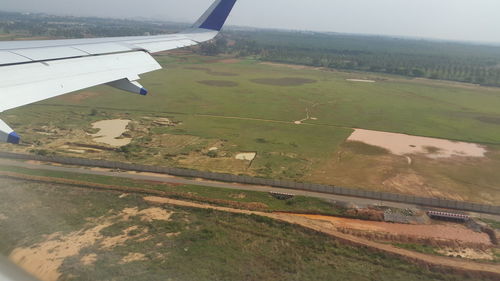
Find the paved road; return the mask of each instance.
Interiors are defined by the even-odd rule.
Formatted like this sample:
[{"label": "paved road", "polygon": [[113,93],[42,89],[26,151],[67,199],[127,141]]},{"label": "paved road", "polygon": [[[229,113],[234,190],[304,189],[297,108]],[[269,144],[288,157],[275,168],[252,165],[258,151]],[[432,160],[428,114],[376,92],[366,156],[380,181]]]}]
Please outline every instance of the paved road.
[{"label": "paved road", "polygon": [[[140,180],[154,181],[168,183],[191,185],[199,185],[209,187],[223,188],[227,189],[238,190],[269,192],[269,191],[286,193],[330,200],[340,202],[349,202],[361,207],[372,205],[381,205],[398,208],[419,208],[417,205],[369,199],[323,193],[272,187],[268,186],[248,185],[236,183],[217,182],[200,179],[190,179],[163,174],[145,173],[122,171],[119,172],[101,168],[95,169],[72,166],[55,166],[48,163],[44,163],[29,161],[28,162],[22,161],[4,159],[0,159],[0,165],[26,168],[31,169],[53,171],[66,172],[82,174],[108,176]],[[484,214],[477,214],[477,216],[483,217],[487,217],[500,220],[500,216],[496,216]]]}]

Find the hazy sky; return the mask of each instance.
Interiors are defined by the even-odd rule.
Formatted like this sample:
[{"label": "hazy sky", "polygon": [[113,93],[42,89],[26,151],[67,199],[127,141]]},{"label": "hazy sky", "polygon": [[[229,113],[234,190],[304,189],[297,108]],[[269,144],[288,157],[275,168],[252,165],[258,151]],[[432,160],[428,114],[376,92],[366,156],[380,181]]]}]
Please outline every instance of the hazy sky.
[{"label": "hazy sky", "polygon": [[[354,33],[392,35],[500,43],[500,0],[239,0],[227,24],[247,26]],[[124,17],[128,18],[143,17],[173,21],[192,22],[211,4],[212,0],[34,0],[0,0],[0,10],[40,12],[62,15],[80,15],[106,17]]]}]

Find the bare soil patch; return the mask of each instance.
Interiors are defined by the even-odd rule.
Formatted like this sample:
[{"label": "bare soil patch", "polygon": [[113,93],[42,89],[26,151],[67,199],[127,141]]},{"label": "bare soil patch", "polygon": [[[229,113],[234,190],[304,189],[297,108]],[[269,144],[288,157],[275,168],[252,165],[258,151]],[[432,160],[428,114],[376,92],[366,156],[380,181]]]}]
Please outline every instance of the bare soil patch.
[{"label": "bare soil patch", "polygon": [[[96,244],[103,249],[110,249],[123,244],[132,239],[139,239],[144,238],[147,233],[147,229],[141,229],[137,226],[132,226],[122,230],[121,234],[114,236],[106,237],[101,233],[105,229],[120,221],[126,221],[133,217],[139,217],[144,221],[150,222],[154,220],[169,220],[172,213],[157,207],[141,210],[134,208],[129,208],[125,209],[117,215],[107,217],[103,217],[96,220],[89,220],[94,226],[67,234],[57,233],[47,236],[45,241],[25,248],[17,248],[10,254],[9,258],[24,269],[40,279],[47,281],[58,280],[61,275],[59,269],[66,258],[78,255],[82,249]],[[81,262],[85,265],[92,265],[96,260],[96,256],[92,254],[82,257]],[[131,260],[138,257],[135,255],[130,257]]]},{"label": "bare soil patch", "polygon": [[223,59],[221,60],[217,60],[216,62],[220,63],[229,64],[233,64],[241,62],[241,60],[239,59]]},{"label": "bare soil patch", "polygon": [[252,82],[258,84],[277,86],[300,86],[302,85],[315,83],[318,81],[317,80],[295,77],[287,77],[283,78],[279,78],[275,79],[271,78],[265,78],[255,79],[249,80]]},{"label": "bare soil patch", "polygon": [[202,81],[198,81],[198,83],[209,86],[220,87],[237,87],[239,84],[237,82],[222,80],[204,80]]},{"label": "bare soil patch", "polygon": [[500,276],[500,268],[495,264],[487,264],[448,258],[419,253],[412,251],[399,248],[391,245],[379,243],[350,235],[337,231],[331,222],[322,220],[311,219],[301,215],[294,215],[283,213],[267,213],[255,211],[242,210],[230,208],[212,206],[205,204],[195,203],[159,197],[144,197],[146,201],[155,203],[206,209],[212,209],[220,211],[243,214],[252,214],[266,217],[298,225],[333,236],[343,243],[350,245],[365,247],[375,250],[384,252],[426,266],[435,267],[441,269],[446,268],[453,271],[483,275],[493,278],[495,276]]},{"label": "bare soil patch", "polygon": [[126,130],[127,126],[132,120],[126,120],[116,119],[114,120],[105,120],[96,122],[92,124],[93,128],[101,130],[98,133],[93,135],[95,140],[93,141],[107,144],[111,146],[118,147],[126,145],[130,143],[132,140],[128,138],[118,139]]},{"label": "bare soil patch", "polygon": [[27,248],[17,248],[10,254],[9,259],[30,273],[42,280],[47,281],[58,280],[61,275],[59,269],[66,258],[78,255],[81,249],[88,247],[96,243],[102,236],[99,232],[112,224],[108,222],[90,229],[71,233],[67,235],[57,234],[53,235],[45,241],[31,246]]},{"label": "bare soil patch", "polygon": [[318,220],[328,222],[337,228],[346,228],[372,232],[383,232],[395,235],[403,235],[434,239],[439,239],[464,242],[465,243],[469,243],[482,244],[492,246],[490,239],[487,234],[475,232],[462,225],[456,224],[422,225],[412,225],[392,223],[360,220],[318,215],[292,214],[295,216],[305,217],[309,219]]},{"label": "bare soil patch", "polygon": [[253,161],[255,158],[257,154],[254,152],[251,152],[247,153],[240,153],[235,156],[235,159],[240,160],[249,161]]},{"label": "bare soil patch", "polygon": [[442,158],[449,158],[454,156],[465,157],[484,157],[487,151],[483,146],[477,144],[461,142],[425,137],[413,136],[404,134],[392,133],[360,129],[356,129],[348,139],[348,141],[357,141],[387,149],[396,155],[419,154],[425,155],[426,157],[435,159]]},{"label": "bare soil patch", "polygon": [[86,266],[92,265],[96,262],[97,258],[97,255],[95,254],[89,254],[81,258],[81,263]]},{"label": "bare soil patch", "polygon": [[125,263],[129,263],[137,261],[141,261],[146,260],[146,256],[144,254],[140,253],[129,253],[128,255],[123,258],[120,262],[120,263],[125,264]]},{"label": "bare soil patch", "polygon": [[450,257],[459,257],[476,260],[492,260],[494,259],[493,254],[490,250],[485,250],[485,251],[468,248],[457,249],[455,248],[446,248],[438,250],[439,253]]}]

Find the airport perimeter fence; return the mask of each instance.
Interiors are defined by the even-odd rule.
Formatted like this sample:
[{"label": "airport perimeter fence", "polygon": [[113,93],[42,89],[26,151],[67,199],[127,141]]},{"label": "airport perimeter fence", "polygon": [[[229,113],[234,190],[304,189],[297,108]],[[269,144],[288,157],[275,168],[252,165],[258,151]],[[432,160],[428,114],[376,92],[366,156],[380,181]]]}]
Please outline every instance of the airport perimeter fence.
[{"label": "airport perimeter fence", "polygon": [[125,170],[141,172],[146,172],[166,174],[175,176],[204,179],[224,182],[270,186],[274,187],[317,192],[331,194],[402,203],[413,204],[422,206],[451,209],[500,215],[500,206],[489,205],[459,201],[437,198],[429,198],[410,195],[382,192],[370,191],[358,189],[326,185],[274,179],[269,179],[247,176],[208,172],[187,169],[151,166],[101,160],[53,156],[46,156],[5,152],[0,152],[0,158],[4,158],[22,160],[31,160],[64,164]]}]

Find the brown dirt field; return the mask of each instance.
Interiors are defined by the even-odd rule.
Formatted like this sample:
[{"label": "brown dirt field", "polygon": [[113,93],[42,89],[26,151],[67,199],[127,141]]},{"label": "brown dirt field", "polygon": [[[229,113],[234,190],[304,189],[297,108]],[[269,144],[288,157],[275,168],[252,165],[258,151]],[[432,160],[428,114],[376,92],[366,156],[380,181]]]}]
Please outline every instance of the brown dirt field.
[{"label": "brown dirt field", "polygon": [[287,77],[283,78],[276,78],[278,79],[266,78],[255,79],[249,80],[252,82],[258,84],[277,86],[299,86],[307,84],[315,83],[318,81],[311,79],[302,78],[294,77]]},{"label": "brown dirt field", "polygon": [[353,219],[317,215],[293,214],[292,215],[331,223],[335,228],[346,228],[374,232],[383,232],[395,235],[402,235],[415,236],[423,238],[453,240],[469,243],[474,243],[492,246],[491,242],[487,234],[475,232],[462,225],[450,223],[449,224],[429,225],[410,225],[382,222],[368,221]]},{"label": "brown dirt field", "polygon": [[218,207],[209,205],[183,201],[159,197],[144,197],[145,200],[152,203],[208,209],[212,209],[220,211],[243,214],[252,214],[267,217],[289,223],[297,225],[330,235],[343,242],[350,245],[365,247],[378,251],[393,255],[415,263],[434,268],[439,270],[452,271],[456,273],[469,273],[476,274],[482,277],[495,278],[500,278],[500,267],[496,264],[479,263],[470,261],[430,255],[420,253],[398,248],[391,245],[379,243],[341,233],[331,228],[324,228],[324,222],[303,217],[286,214],[272,213],[266,213],[254,211],[242,210],[223,207]]},{"label": "brown dirt field", "polygon": [[196,81],[200,84],[207,85],[207,86],[224,87],[235,87],[239,85],[238,83],[232,81],[218,80],[204,80],[202,81]]},{"label": "brown dirt field", "polygon": [[223,59],[221,60],[217,60],[216,62],[220,63],[229,64],[233,64],[241,62],[241,60],[239,59]]}]

